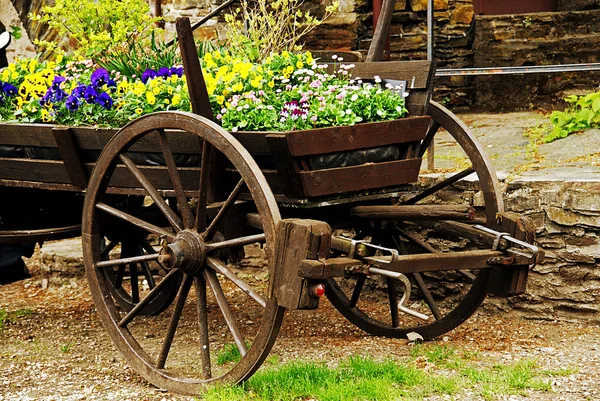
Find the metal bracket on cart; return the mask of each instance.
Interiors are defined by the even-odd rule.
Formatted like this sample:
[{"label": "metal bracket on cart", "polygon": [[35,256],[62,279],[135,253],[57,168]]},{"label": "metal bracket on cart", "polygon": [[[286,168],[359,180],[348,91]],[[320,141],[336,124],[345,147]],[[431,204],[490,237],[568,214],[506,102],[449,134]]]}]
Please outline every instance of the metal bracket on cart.
[{"label": "metal bracket on cart", "polygon": [[474,228],[496,236],[496,237],[492,245],[492,250],[498,250],[500,242],[503,239],[510,244],[513,244],[518,246],[527,251],[526,252],[512,247],[505,249],[505,252],[527,258],[528,256],[532,262],[528,265],[532,267],[537,264],[539,253],[539,247],[517,239],[511,236],[510,233],[500,232],[481,225],[475,225]]}]

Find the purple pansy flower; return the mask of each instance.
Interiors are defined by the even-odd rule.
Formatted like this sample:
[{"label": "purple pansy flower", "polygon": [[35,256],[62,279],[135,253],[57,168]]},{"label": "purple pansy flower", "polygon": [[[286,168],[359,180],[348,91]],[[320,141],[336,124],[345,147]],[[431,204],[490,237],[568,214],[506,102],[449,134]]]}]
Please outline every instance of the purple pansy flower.
[{"label": "purple pansy flower", "polygon": [[104,92],[98,96],[97,103],[98,104],[102,107],[108,110],[109,109],[111,108],[113,104],[113,100],[108,93]]},{"label": "purple pansy flower", "polygon": [[52,90],[56,91],[60,90],[60,86],[66,79],[65,77],[59,76],[58,75],[54,77],[51,87]]},{"label": "purple pansy flower", "polygon": [[72,94],[66,99],[65,104],[68,110],[72,111],[76,111],[79,107],[80,105],[80,101],[78,97]]},{"label": "purple pansy flower", "polygon": [[16,95],[18,92],[17,88],[13,85],[7,82],[2,82],[0,86],[1,92],[2,92],[8,96],[8,97]]},{"label": "purple pansy flower", "polygon": [[86,87],[85,85],[80,84],[80,85],[73,89],[72,91],[72,95],[78,97],[78,98],[82,98],[84,95],[84,94]]},{"label": "purple pansy flower", "polygon": [[178,77],[182,77],[183,73],[183,67],[172,67],[170,70],[170,74],[173,75],[177,75]]},{"label": "purple pansy flower", "polygon": [[108,84],[110,80],[110,78],[109,74],[107,70],[102,68],[100,68],[93,72],[91,78],[92,85],[97,88],[101,88],[103,86]]},{"label": "purple pansy flower", "polygon": [[91,85],[90,85],[85,88],[83,96],[85,99],[87,103],[91,104],[95,103],[98,96],[98,94],[95,88]]},{"label": "purple pansy flower", "polygon": [[143,73],[141,79],[144,84],[147,83],[148,80],[156,77],[157,76],[157,72],[155,70],[151,69],[146,69]]},{"label": "purple pansy flower", "polygon": [[171,75],[170,69],[166,67],[162,67],[158,70],[157,74],[162,77],[166,79],[167,78]]}]

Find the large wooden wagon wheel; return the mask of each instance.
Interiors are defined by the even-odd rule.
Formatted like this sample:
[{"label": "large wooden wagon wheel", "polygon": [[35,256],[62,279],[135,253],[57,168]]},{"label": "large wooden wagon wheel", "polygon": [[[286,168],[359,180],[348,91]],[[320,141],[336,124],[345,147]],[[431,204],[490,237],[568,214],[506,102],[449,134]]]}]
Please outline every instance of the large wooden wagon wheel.
[{"label": "large wooden wagon wheel", "polygon": [[[272,294],[272,261],[275,228],[280,218],[278,207],[264,177],[248,152],[228,133],[207,119],[190,113],[165,112],[144,116],[120,130],[104,149],[91,176],[84,205],[83,234],[84,261],[92,295],[100,317],[115,344],[131,366],[149,381],[158,387],[186,394],[197,394],[207,383],[216,381],[236,383],[248,378],[260,365],[268,353],[277,335],[284,313]],[[157,261],[164,265],[168,272],[162,281],[142,297],[130,311],[123,311],[113,297],[111,286],[104,269],[141,261]],[[162,238],[162,248],[158,254],[151,253],[114,260],[105,260],[102,253],[102,225],[112,217]],[[159,226],[106,203],[107,193],[116,190],[114,186],[124,178],[135,180],[168,221],[168,226]],[[126,151],[144,141],[155,141],[164,155],[166,167],[149,168],[133,162]],[[177,296],[171,307],[154,316],[142,316],[141,311],[168,285],[182,276]],[[202,157],[199,167],[178,166],[171,150],[175,140],[200,144]],[[254,260],[243,259],[237,265],[227,264],[225,250],[243,246],[253,246]],[[257,252],[267,253],[268,265],[261,268],[255,264],[260,262]],[[221,196],[212,190],[211,183],[228,190]],[[234,235],[227,234],[227,221],[234,221]],[[241,192],[250,193],[252,201],[240,200]],[[177,207],[166,201],[167,196],[177,198]],[[169,184],[166,189],[159,170],[168,178]],[[249,218],[246,226],[246,212],[253,216],[260,215],[260,220]],[[182,130],[178,133],[164,133],[167,129]]]},{"label": "large wooden wagon wheel", "polygon": [[[370,334],[401,338],[412,332],[418,333],[425,338],[432,338],[443,334],[458,326],[474,313],[487,294],[489,270],[471,271],[467,265],[457,270],[438,274],[412,273],[398,279],[380,276],[360,276],[353,278],[329,279],[326,293],[332,304],[350,321]],[[423,155],[428,145],[434,141],[462,150],[465,165],[462,170],[441,181],[429,185],[403,198],[400,203],[409,204],[433,204],[435,199],[454,184],[473,173],[477,174],[479,188],[471,188],[470,192],[483,199],[477,213],[486,225],[493,225],[497,213],[504,210],[495,172],[468,127],[446,108],[435,102],[430,102],[429,113],[433,120],[427,135],[420,148],[419,155]],[[372,243],[391,249],[396,249],[399,254],[416,253],[437,253],[441,250],[428,243],[422,233],[427,232],[430,237],[440,236],[442,242],[456,228],[468,237],[468,232],[476,232],[463,222],[439,222],[434,227],[400,221],[362,219],[356,222],[358,239],[367,239]],[[412,288],[412,298],[401,299],[402,292],[409,284]],[[376,294],[383,287],[387,292],[387,297]],[[402,311],[397,307],[399,300],[407,310]]]}]

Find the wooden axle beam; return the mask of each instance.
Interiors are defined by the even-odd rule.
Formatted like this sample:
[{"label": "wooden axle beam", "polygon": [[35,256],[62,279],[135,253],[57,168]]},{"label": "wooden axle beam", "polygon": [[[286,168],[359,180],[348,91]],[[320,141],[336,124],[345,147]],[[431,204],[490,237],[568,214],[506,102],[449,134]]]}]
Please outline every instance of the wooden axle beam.
[{"label": "wooden axle beam", "polygon": [[361,218],[370,219],[397,220],[415,221],[428,220],[473,220],[475,217],[475,209],[468,205],[396,205],[394,206],[358,206],[351,209],[351,215]]},{"label": "wooden axle beam", "polygon": [[393,262],[391,256],[385,256],[365,257],[361,259],[342,258],[334,258],[314,260],[303,260],[299,266],[298,273],[300,277],[323,280],[332,277],[341,277],[351,274],[361,273],[368,274],[368,266],[374,266],[388,271],[406,274],[414,273],[468,269],[470,270],[485,269],[503,266],[511,266],[517,264],[527,264],[531,262],[526,256],[514,255],[507,255],[501,251],[485,250],[477,250],[438,254],[424,254],[404,255],[398,256]]}]

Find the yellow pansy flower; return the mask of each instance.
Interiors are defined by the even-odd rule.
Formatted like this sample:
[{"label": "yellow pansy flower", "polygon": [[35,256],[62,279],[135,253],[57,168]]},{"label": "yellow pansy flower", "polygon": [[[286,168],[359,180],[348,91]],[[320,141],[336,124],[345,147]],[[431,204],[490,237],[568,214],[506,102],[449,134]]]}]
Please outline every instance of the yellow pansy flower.
[{"label": "yellow pansy flower", "polygon": [[31,59],[29,62],[28,66],[28,70],[31,74],[32,73],[34,72],[36,67],[38,63],[36,59]]},{"label": "yellow pansy flower", "polygon": [[180,103],[182,99],[180,94],[175,94],[171,100],[171,104],[174,106],[178,106]]},{"label": "yellow pansy flower", "polygon": [[136,108],[135,110],[136,114],[141,115],[143,111],[143,109],[141,108]]},{"label": "yellow pansy flower", "polygon": [[150,91],[146,92],[146,99],[147,101],[150,105],[154,105],[156,102],[156,98],[154,94]]},{"label": "yellow pansy flower", "polygon": [[225,99],[225,97],[221,95],[217,95],[216,99],[218,104],[222,105],[224,103]]},{"label": "yellow pansy flower", "polygon": [[138,96],[142,94],[146,91],[146,86],[141,82],[137,82],[133,90],[134,94]]}]

